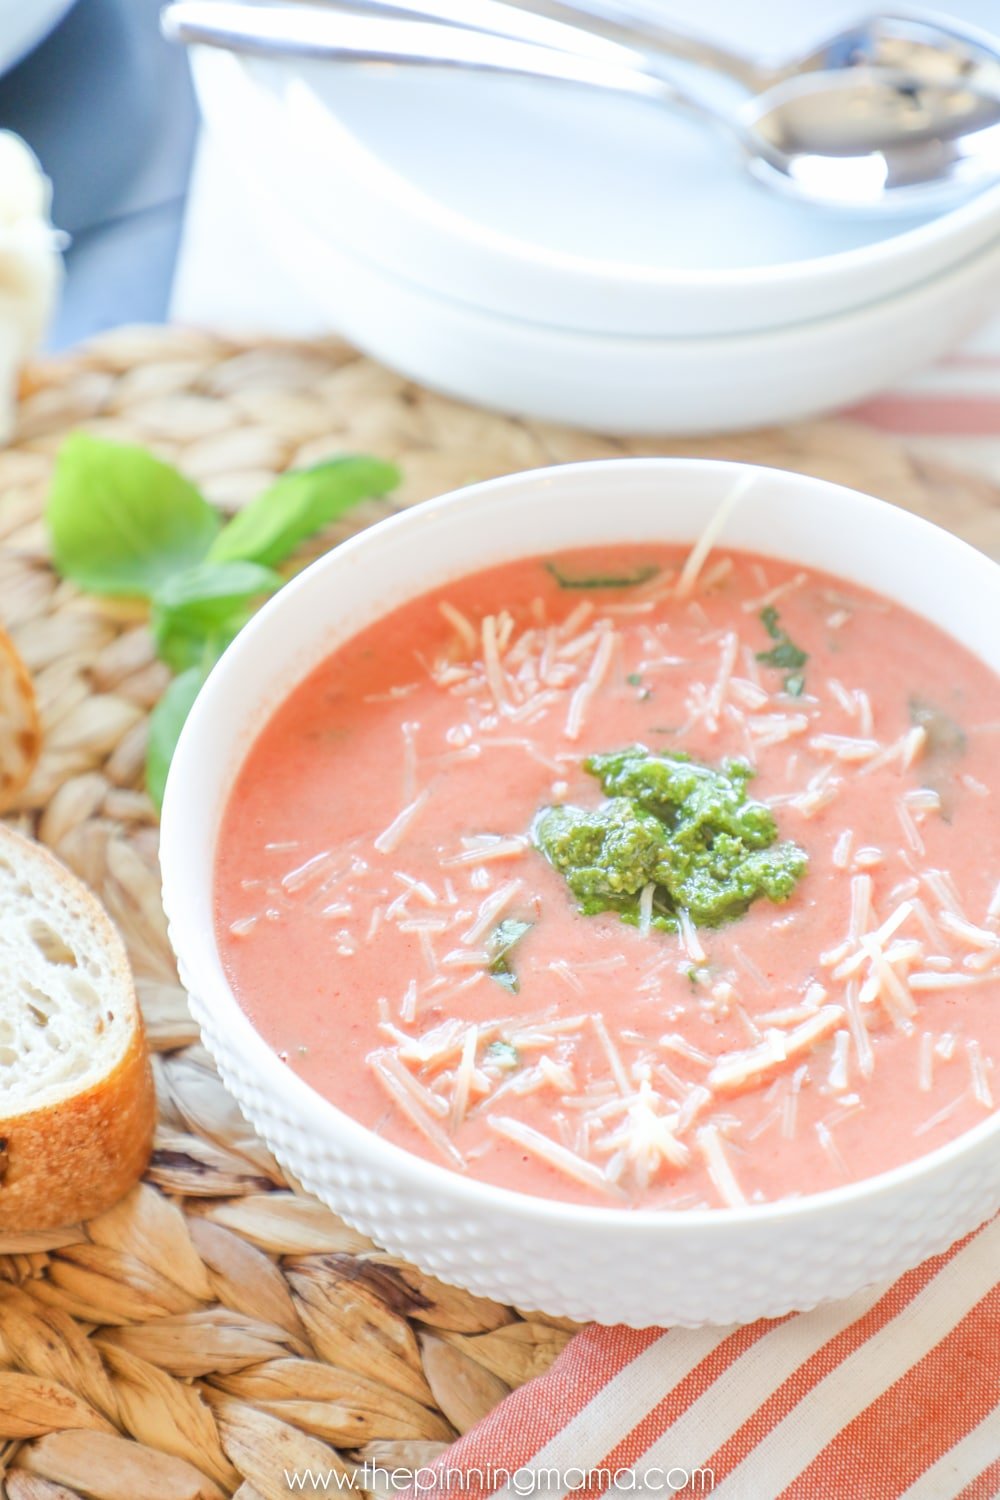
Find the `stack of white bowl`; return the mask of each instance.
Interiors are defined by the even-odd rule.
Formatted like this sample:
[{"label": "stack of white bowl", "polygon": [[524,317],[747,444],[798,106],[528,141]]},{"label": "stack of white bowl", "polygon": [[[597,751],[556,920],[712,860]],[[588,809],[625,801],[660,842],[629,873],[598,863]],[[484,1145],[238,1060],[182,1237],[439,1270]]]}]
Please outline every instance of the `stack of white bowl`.
[{"label": "stack of white bowl", "polygon": [[1000,188],[988,190],[944,215],[908,220],[839,215],[780,199],[748,179],[723,142],[696,124],[640,101],[495,76],[252,60],[204,50],[193,53],[194,74],[207,127],[250,203],[272,260],[312,300],[321,322],[387,364],[439,390],[499,410],[621,433],[715,431],[786,421],[846,405],[895,383],[955,344],[1000,304]]}]

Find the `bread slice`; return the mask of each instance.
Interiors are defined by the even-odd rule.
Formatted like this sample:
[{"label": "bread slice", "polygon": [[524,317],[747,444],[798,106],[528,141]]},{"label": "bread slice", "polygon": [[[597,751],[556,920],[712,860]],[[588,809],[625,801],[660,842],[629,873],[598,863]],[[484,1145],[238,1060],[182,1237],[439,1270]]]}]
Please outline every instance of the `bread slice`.
[{"label": "bread slice", "polygon": [[103,1212],[133,1185],[148,1163],[155,1117],[154,1090],[142,1021],[123,944],[107,915],[89,891],[47,851],[0,825],[0,1233],[68,1224]]},{"label": "bread slice", "polygon": [[13,804],[28,781],[40,754],[41,734],[35,691],[29,672],[6,632],[0,629],[0,811],[4,811]]}]

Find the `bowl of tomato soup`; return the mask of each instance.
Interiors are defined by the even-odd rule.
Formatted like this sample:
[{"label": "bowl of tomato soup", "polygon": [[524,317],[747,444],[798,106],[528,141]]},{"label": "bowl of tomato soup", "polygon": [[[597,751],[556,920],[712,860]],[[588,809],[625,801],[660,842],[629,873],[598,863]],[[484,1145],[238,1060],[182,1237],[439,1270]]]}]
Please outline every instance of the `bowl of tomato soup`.
[{"label": "bowl of tomato soup", "polygon": [[338,547],[290,583],[249,624],[213,672],[184,729],[165,796],[161,863],[171,934],[195,1015],[227,1085],[280,1160],[352,1225],[449,1282],[551,1313],[630,1324],[736,1322],[803,1309],[893,1276],[946,1246],[1000,1208],[1000,580],[995,563],[950,535],[882,501],[798,474],[699,459],[626,459],[534,471],[474,486],[395,516]]}]

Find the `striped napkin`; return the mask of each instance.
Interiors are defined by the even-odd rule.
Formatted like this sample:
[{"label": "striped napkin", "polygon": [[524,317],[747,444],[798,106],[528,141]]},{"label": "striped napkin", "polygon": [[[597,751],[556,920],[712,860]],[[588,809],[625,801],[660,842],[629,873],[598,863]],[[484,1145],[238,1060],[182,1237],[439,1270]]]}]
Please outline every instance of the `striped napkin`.
[{"label": "striped napkin", "polygon": [[[609,1492],[713,1497],[722,1500],[993,1500],[1000,1498],[1000,1217],[898,1280],[810,1312],[738,1327],[672,1330],[590,1326],[571,1340],[549,1372],[514,1392],[420,1475],[420,1493],[435,1494],[590,1500]],[[1000,322],[955,355],[893,392],[854,410],[850,416],[899,435],[920,452],[1000,481]]]},{"label": "striped napkin", "polygon": [[896,390],[867,401],[848,414],[904,439],[911,449],[967,470],[975,470],[1000,483],[1000,318],[989,323],[955,353],[922,371]]},{"label": "striped napkin", "polygon": [[611,1492],[714,1497],[719,1500],[996,1500],[1000,1493],[1000,1217],[895,1282],[806,1313],[744,1326],[669,1330],[590,1326],[573,1338],[548,1372],[514,1392],[417,1477],[421,1494],[589,1499]]}]

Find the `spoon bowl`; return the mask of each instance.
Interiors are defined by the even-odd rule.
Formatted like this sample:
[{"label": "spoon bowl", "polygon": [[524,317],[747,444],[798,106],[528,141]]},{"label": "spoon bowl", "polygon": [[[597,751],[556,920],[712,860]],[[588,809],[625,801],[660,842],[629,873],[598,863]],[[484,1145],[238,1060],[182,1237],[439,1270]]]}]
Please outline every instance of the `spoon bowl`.
[{"label": "spoon bowl", "polygon": [[977,29],[940,15],[913,13],[876,14],[865,18],[778,65],[759,65],[751,72],[750,85],[756,92],[788,79],[811,73],[879,67],[931,85],[964,85],[979,93],[1000,95],[1000,52],[995,41]]},{"label": "spoon bowl", "polygon": [[1000,176],[1000,95],[983,94],[960,83],[917,82],[909,75],[888,72],[880,68],[855,68],[793,76],[745,104],[738,116],[756,147],[748,160],[751,172],[769,185],[816,203],[860,210],[871,208],[909,212],[916,208],[941,207]]},{"label": "spoon bowl", "polygon": [[785,57],[757,57],[692,32],[676,22],[653,16],[650,10],[632,11],[626,0],[362,0],[371,9],[391,10],[454,22],[469,27],[591,55],[641,54],[651,72],[679,59],[733,80],[754,95],[797,76],[859,68],[884,68],[930,84],[963,83],[980,92],[1000,94],[1000,44],[986,32],[957,18],[920,10],[871,13]]}]

